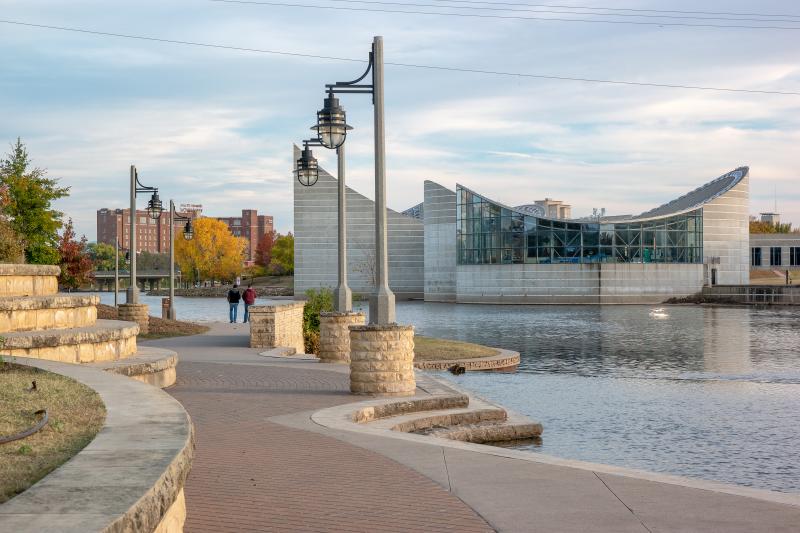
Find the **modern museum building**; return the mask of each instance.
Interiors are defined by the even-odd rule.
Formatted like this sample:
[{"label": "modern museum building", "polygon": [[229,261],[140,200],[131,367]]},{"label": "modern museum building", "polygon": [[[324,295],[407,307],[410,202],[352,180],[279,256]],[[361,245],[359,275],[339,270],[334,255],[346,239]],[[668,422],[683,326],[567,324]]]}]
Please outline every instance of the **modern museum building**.
[{"label": "modern museum building", "polygon": [[[389,283],[398,298],[420,298],[436,302],[542,304],[655,303],[699,293],[705,284],[741,285],[749,283],[749,168],[739,167],[674,200],[638,215],[610,216],[600,215],[575,219],[554,218],[535,203],[512,208],[459,184],[454,191],[429,180],[424,183],[424,201],[405,212],[388,211]],[[337,180],[320,168],[318,183],[306,188],[294,180],[295,260],[295,295],[302,295],[307,289],[337,286]],[[349,187],[347,191],[348,281],[354,293],[370,293],[374,277],[374,203]]]}]

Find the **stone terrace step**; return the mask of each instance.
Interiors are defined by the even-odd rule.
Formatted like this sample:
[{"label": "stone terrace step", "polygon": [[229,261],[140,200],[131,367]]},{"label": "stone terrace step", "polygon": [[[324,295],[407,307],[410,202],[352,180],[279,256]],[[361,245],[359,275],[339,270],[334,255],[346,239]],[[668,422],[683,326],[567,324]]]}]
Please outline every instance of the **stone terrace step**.
[{"label": "stone terrace step", "polygon": [[97,316],[96,306],[99,302],[99,297],[83,295],[55,294],[55,295],[21,297],[0,297],[0,333],[20,331],[59,329],[91,326],[95,324]]},{"label": "stone terrace step", "polygon": [[108,320],[97,320],[94,326],[56,330],[3,333],[4,345],[0,351],[3,355],[38,358],[71,363],[78,363],[122,359],[136,353],[136,336],[140,330],[136,323]]},{"label": "stone terrace step", "polygon": [[94,366],[107,371],[124,375],[160,388],[171,386],[176,381],[176,367],[178,360],[176,352],[169,350],[147,346],[139,348],[137,352],[128,358],[112,361],[105,361],[90,363],[90,366]]},{"label": "stone terrace step", "polygon": [[61,273],[59,266],[47,265],[5,264],[0,264],[0,296],[36,296],[57,294],[58,290],[57,276]]}]

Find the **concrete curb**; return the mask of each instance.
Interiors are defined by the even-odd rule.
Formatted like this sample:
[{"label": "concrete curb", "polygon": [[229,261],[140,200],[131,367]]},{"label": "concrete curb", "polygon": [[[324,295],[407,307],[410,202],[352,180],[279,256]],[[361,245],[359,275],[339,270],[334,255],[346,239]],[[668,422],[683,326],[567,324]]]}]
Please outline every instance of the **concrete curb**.
[{"label": "concrete curb", "polygon": [[464,367],[466,371],[480,371],[509,370],[517,367],[520,362],[520,354],[514,351],[491,347],[491,348],[500,352],[493,356],[473,358],[428,361],[414,360],[414,367],[423,370],[446,370],[455,365],[459,365]]},{"label": "concrete curb", "polygon": [[96,390],[106,405],[107,415],[104,426],[93,441],[75,456],[23,493],[0,506],[0,533],[30,533],[43,531],[86,532],[158,531],[163,533],[182,531],[185,514],[183,487],[191,467],[194,451],[194,431],[190,417],[178,401],[159,389],[129,378],[86,365],[65,364],[47,360],[13,357],[9,361],[43,369],[70,377]]},{"label": "concrete curb", "polygon": [[[516,460],[550,465],[608,474],[666,484],[751,498],[768,502],[800,507],[800,494],[784,493],[746,487],[736,485],[656,473],[635,469],[561,458],[540,453],[510,449],[393,431],[388,427],[376,427],[355,422],[354,415],[358,411],[386,404],[397,402],[396,398],[371,400],[341,405],[314,412],[310,417],[313,422],[328,429],[339,430],[439,447],[444,447]],[[470,398],[470,403],[477,402],[491,403],[470,392],[459,388],[440,378],[428,374],[417,377],[418,386],[432,394],[439,395],[467,394]],[[509,418],[519,416],[508,409]]]}]

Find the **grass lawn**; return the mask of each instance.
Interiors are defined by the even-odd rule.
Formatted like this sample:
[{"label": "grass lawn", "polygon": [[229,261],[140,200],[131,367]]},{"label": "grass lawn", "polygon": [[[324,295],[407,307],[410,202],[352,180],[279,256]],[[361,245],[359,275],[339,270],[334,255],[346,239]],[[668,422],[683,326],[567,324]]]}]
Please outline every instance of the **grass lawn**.
[{"label": "grass lawn", "polygon": [[415,359],[427,361],[475,358],[493,356],[500,352],[496,349],[476,344],[452,340],[434,338],[416,335],[414,336],[415,349]]},{"label": "grass lawn", "polygon": [[[36,410],[47,409],[50,421],[38,432],[25,438],[0,445],[0,504],[22,492],[81,450],[91,441],[103,425],[106,413],[104,404],[97,393],[72,379],[38,369],[12,364],[7,361],[0,364],[0,436],[9,436],[23,431],[35,425],[42,415],[33,415]],[[37,384],[37,391],[27,391],[34,379]]]},{"label": "grass lawn", "polygon": [[[150,316],[149,323],[149,333],[137,335],[141,339],[157,339],[170,337],[194,335],[206,332],[209,328],[205,326],[189,322],[174,320],[168,320],[152,316]],[[118,319],[117,309],[111,306],[100,304],[97,308],[99,319],[107,319],[114,320]]]}]

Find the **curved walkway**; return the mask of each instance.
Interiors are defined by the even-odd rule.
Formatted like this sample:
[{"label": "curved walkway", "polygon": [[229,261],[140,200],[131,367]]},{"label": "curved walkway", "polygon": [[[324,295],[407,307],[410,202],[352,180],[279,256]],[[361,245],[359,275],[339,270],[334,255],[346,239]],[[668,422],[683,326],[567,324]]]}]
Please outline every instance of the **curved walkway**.
[{"label": "curved walkway", "polygon": [[[182,402],[195,420],[197,448],[195,462],[185,490],[188,510],[187,531],[483,531],[634,532],[796,532],[800,523],[799,499],[786,494],[758,497],[699,487],[697,481],[666,482],[655,475],[628,475],[605,465],[588,466],[553,458],[478,446],[419,439],[404,434],[385,436],[321,425],[310,419],[313,413],[327,407],[348,411],[343,404],[364,400],[347,394],[348,367],[277,357],[262,357],[247,345],[247,327],[220,323],[205,335],[159,341],[155,344],[179,351],[178,384],[167,390]],[[418,395],[426,395],[425,386],[420,379]]]},{"label": "curved walkway", "polygon": [[178,381],[167,391],[184,404],[196,426],[196,457],[185,488],[188,514],[186,532],[255,531],[490,531],[491,527],[462,501],[425,476],[382,455],[325,435],[270,422],[270,417],[299,413],[355,401],[348,391],[347,367],[323,368],[315,363],[276,361],[258,356],[258,351],[247,347],[246,327],[220,324],[204,335],[150,342],[179,352]]}]

